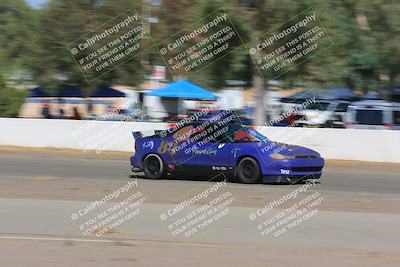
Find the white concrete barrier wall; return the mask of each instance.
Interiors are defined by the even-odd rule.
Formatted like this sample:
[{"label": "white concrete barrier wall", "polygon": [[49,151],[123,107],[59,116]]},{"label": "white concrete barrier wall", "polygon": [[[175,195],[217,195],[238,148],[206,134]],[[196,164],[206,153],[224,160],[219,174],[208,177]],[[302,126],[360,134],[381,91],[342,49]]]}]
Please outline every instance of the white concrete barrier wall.
[{"label": "white concrete barrier wall", "polygon": [[[168,125],[164,123],[136,123],[114,122],[58,120],[24,119],[16,119],[0,118],[0,146],[10,146],[52,148],[59,148],[80,149],[85,151],[94,150],[99,152],[104,151],[122,151],[129,152],[134,150],[133,143],[132,131],[149,131],[165,129]],[[259,131],[270,139],[274,141],[304,146],[316,150],[326,159],[334,159],[368,161],[400,163],[400,131],[380,130],[329,129],[297,128],[269,127],[256,127]]]},{"label": "white concrete barrier wall", "polygon": [[134,150],[132,131],[151,131],[155,129],[165,129],[168,125],[163,123],[131,122],[90,121],[83,120],[81,121],[72,120],[16,119],[0,118],[0,146],[14,146],[44,148],[60,148],[79,149],[89,151],[89,150],[106,151],[124,151],[128,152]]},{"label": "white concrete barrier wall", "polygon": [[326,159],[356,160],[361,161],[387,162],[396,163],[400,163],[400,131],[384,130],[367,130],[345,129],[333,129],[295,128],[273,127],[257,127],[260,132],[272,140],[297,145],[304,146],[317,151]]}]

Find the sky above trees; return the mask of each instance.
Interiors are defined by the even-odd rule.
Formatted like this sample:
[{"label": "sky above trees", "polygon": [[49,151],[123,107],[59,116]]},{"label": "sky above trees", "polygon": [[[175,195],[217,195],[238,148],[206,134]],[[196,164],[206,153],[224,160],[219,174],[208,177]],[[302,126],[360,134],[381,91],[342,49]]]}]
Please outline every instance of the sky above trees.
[{"label": "sky above trees", "polygon": [[39,8],[49,0],[26,0],[26,1],[31,7],[35,8]]},{"label": "sky above trees", "polygon": [[[66,44],[91,31],[109,19],[132,7],[135,3],[144,16],[158,17],[158,22],[151,25],[151,36],[157,42],[169,38],[191,24],[223,6],[245,42],[253,40],[275,28],[305,9],[312,7],[332,40],[332,46],[324,52],[293,69],[278,79],[288,83],[298,82],[317,87],[340,86],[363,90],[382,90],[399,84],[400,68],[400,16],[400,5],[394,0],[383,1],[362,0],[358,1],[286,0],[255,1],[256,5],[248,7],[239,5],[237,0],[220,1],[216,0],[164,0],[160,7],[146,7],[142,1],[122,0],[104,0],[100,3],[92,0],[59,0],[55,1],[35,0],[3,0],[0,5],[5,11],[1,16],[0,55],[6,59],[0,68],[5,79],[13,74],[15,70],[23,70],[29,72],[37,84],[46,85],[57,82],[54,77],[67,77],[69,83],[90,87],[66,48]],[[234,79],[251,81],[254,64],[246,49],[240,49],[226,57],[215,62],[192,77],[198,83],[213,81],[211,88],[220,88],[225,80]],[[153,65],[165,65],[157,49],[151,49],[101,78],[98,82],[107,83],[125,83],[131,85],[139,84],[144,77],[150,74]],[[32,10],[31,6],[39,7],[42,3],[42,8]]]}]

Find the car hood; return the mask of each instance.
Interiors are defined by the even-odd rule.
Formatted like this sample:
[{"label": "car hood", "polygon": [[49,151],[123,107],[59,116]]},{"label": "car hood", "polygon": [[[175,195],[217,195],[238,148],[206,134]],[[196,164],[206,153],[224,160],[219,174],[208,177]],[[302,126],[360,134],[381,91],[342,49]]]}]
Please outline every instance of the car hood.
[{"label": "car hood", "polygon": [[266,150],[264,148],[264,152],[270,154],[279,154],[287,156],[299,156],[299,158],[309,156],[320,157],[319,153],[311,149],[300,146],[282,143],[276,142],[270,142],[270,145],[267,147],[270,149]]}]

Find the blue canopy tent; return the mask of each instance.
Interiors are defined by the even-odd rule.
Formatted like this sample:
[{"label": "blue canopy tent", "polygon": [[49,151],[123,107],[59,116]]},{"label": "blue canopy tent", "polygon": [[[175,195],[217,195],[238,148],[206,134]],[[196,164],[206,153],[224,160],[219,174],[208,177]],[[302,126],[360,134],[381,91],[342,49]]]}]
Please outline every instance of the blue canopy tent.
[{"label": "blue canopy tent", "polygon": [[184,80],[179,80],[181,81],[173,82],[166,86],[159,89],[153,90],[145,95],[152,96],[157,96],[163,98],[188,99],[186,100],[216,100],[217,96],[210,92],[188,81]]},{"label": "blue canopy tent", "polygon": [[63,84],[58,87],[58,91],[57,94],[51,96],[58,97],[73,97],[82,98],[84,97],[81,90],[78,86],[70,85]]},{"label": "blue canopy tent", "polygon": [[362,99],[369,100],[381,100],[382,98],[381,94],[379,92],[371,91],[367,93],[361,97]]},{"label": "blue canopy tent", "polygon": [[49,94],[41,88],[39,87],[34,88],[29,90],[29,92],[27,96],[27,98],[31,98],[50,97],[66,97],[66,98],[70,97],[74,97],[83,98],[83,96],[80,88],[76,86],[68,85],[63,84],[63,85],[58,86],[56,91],[55,93],[51,93]]},{"label": "blue canopy tent", "polygon": [[315,97],[318,100],[324,101],[335,100],[354,100],[359,98],[351,89],[345,88],[332,88],[326,91],[315,90],[311,90],[299,92],[287,97],[282,99],[282,102],[289,103],[300,103],[302,102],[306,99],[310,99]]},{"label": "blue canopy tent", "polygon": [[148,96],[156,96],[161,98],[161,101],[165,107],[168,106],[172,112],[168,111],[168,117],[171,119],[179,117],[181,111],[180,104],[180,99],[189,100],[216,100],[218,97],[214,94],[188,81],[184,80],[180,80],[169,84],[167,86],[154,90],[145,94]]},{"label": "blue canopy tent", "polygon": [[35,87],[37,88],[30,89],[28,94],[27,97],[28,98],[33,98],[48,97],[48,94],[41,89],[40,87]]},{"label": "blue canopy tent", "polygon": [[125,93],[119,91],[107,86],[101,86],[89,96],[94,97],[125,97]]},{"label": "blue canopy tent", "polygon": [[328,90],[328,94],[330,94],[335,98],[333,99],[348,100],[354,100],[359,98],[359,96],[354,93],[351,89],[347,88],[332,88]]},{"label": "blue canopy tent", "polygon": [[58,93],[53,97],[60,97],[65,98],[69,97],[80,98],[84,98],[84,96],[82,93],[81,88],[77,87],[78,86],[66,85],[60,85],[58,89]]},{"label": "blue canopy tent", "polygon": [[282,102],[287,103],[301,103],[308,99],[316,98],[318,100],[330,100],[334,99],[332,95],[328,93],[321,91],[310,90],[306,91],[302,91],[289,96],[284,98],[282,98]]}]

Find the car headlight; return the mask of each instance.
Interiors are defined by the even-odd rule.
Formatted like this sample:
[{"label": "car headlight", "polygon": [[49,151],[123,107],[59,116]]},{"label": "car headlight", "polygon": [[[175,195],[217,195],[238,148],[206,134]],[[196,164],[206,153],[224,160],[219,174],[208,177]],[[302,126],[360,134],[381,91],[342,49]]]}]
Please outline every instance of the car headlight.
[{"label": "car headlight", "polygon": [[279,154],[271,154],[270,157],[277,160],[284,160],[291,159],[295,159],[295,157],[293,156],[287,156]]}]

